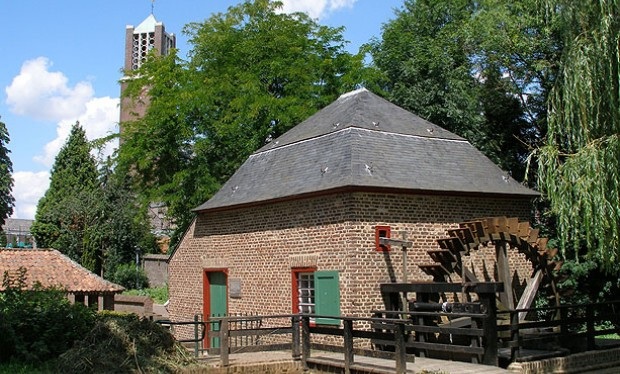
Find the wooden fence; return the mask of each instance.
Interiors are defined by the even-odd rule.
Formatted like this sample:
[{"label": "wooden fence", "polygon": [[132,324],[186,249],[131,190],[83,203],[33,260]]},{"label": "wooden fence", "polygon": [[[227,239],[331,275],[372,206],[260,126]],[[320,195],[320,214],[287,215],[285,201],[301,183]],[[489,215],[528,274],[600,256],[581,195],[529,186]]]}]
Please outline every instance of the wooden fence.
[{"label": "wooden fence", "polygon": [[[251,350],[290,349],[292,359],[301,360],[304,368],[313,363],[312,349],[326,348],[312,343],[312,336],[332,336],[342,340],[342,346],[330,346],[329,350],[340,351],[343,355],[345,373],[350,372],[355,365],[355,354],[373,354],[355,347],[355,340],[364,340],[372,344],[375,353],[395,360],[397,373],[405,373],[406,361],[413,361],[415,356],[459,353],[474,362],[498,366],[498,348],[510,348],[511,360],[518,360],[521,356],[521,349],[537,341],[548,341],[553,338],[559,344],[579,338],[585,342],[581,350],[600,348],[596,343],[597,336],[620,332],[620,300],[603,303],[541,308],[521,309],[496,312],[492,308],[479,313],[452,313],[440,311],[375,311],[373,318],[305,315],[237,316],[214,317],[208,323],[218,323],[219,331],[208,331],[208,338],[218,338],[220,343],[218,348],[221,364],[228,367],[230,353],[241,352],[233,349],[232,342],[247,339],[255,343]],[[315,318],[329,318],[341,320],[340,326],[323,326],[312,323]],[[519,313],[528,313],[539,318],[530,322],[519,322]],[[269,344],[267,337],[281,336],[285,344]],[[456,323],[437,323],[448,319]],[[465,327],[456,321],[466,320]],[[353,326],[371,326],[357,329]],[[276,319],[278,323],[267,323]],[[574,347],[572,353],[580,351]]]}]

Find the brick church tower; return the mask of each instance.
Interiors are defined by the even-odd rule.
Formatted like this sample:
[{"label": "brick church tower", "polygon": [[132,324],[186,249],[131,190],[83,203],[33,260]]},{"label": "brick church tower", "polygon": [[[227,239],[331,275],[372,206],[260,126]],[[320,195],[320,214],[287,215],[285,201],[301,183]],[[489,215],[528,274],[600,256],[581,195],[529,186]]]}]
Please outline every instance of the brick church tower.
[{"label": "brick church tower", "polygon": [[[148,87],[144,87],[138,100],[133,100],[124,96],[124,92],[127,87],[129,78],[126,73],[139,69],[151,50],[155,49],[157,55],[168,55],[172,49],[176,48],[176,38],[174,34],[166,32],[163,23],[157,21],[152,13],[135,28],[131,24],[126,27],[124,69],[125,75],[121,80],[121,91],[119,133],[119,147],[123,142],[123,124],[140,118],[145,115],[149,103],[148,92]],[[158,236],[160,240],[165,240],[166,233],[172,228],[171,223],[166,217],[166,205],[154,202],[149,205],[148,214],[150,219],[152,231]],[[168,246],[163,241],[160,245],[164,253]]]},{"label": "brick church tower", "polygon": [[[158,22],[152,13],[135,28],[131,25],[126,26],[124,71],[127,72],[138,69],[146,59],[150,50],[155,49],[158,55],[167,55],[172,49],[176,47],[176,38],[174,34],[167,33],[162,22]],[[123,77],[121,84],[120,122],[119,127],[122,142],[122,133],[123,123],[129,121],[139,118],[145,114],[148,103],[148,97],[145,95],[136,102],[128,98],[124,98],[123,94],[127,86],[127,77]]]}]

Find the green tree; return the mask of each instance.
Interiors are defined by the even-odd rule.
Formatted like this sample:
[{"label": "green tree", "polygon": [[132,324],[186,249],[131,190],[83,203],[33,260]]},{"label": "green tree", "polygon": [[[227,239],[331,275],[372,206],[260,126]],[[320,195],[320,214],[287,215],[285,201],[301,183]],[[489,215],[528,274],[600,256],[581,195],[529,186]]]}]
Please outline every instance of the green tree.
[{"label": "green tree", "polygon": [[620,1],[595,1],[583,2],[564,0],[546,0],[543,10],[549,21],[560,33],[564,46],[561,52],[561,64],[559,74],[549,98],[548,131],[544,146],[537,150],[538,179],[541,190],[550,203],[551,212],[556,219],[560,243],[565,255],[578,260],[583,256],[598,263],[607,271],[617,274],[619,270],[616,266],[620,255],[620,180],[618,172],[620,168],[620,46]]},{"label": "green tree", "polygon": [[131,170],[145,202],[165,202],[182,233],[192,217],[191,209],[209,198],[250,154],[335,99],[340,94],[354,88],[364,80],[363,54],[353,55],[346,52],[341,28],[322,27],[302,13],[286,14],[277,11],[280,3],[263,0],[242,2],[200,23],[190,23],[185,29],[192,46],[188,61],[183,61],[173,54],[165,57],[152,57],[133,75],[126,92],[137,100],[144,88],[148,86],[149,107],[145,117],[132,123],[123,124],[123,141],[118,159],[126,170]]},{"label": "green tree", "polygon": [[443,127],[464,137],[518,179],[523,179],[528,148],[538,145],[545,130],[546,114],[544,104],[549,86],[553,82],[556,41],[537,11],[536,0],[527,0],[516,2],[505,0],[407,0],[394,18],[384,26],[381,40],[370,44],[375,65],[384,73],[387,80],[384,85],[388,98],[402,106]]},{"label": "green tree", "polygon": [[102,193],[102,198],[98,209],[101,213],[96,225],[92,227],[93,237],[97,238],[103,257],[102,269],[104,277],[117,283],[115,276],[118,268],[124,264],[134,264],[136,248],[143,253],[153,253],[158,249],[155,236],[151,233],[148,220],[143,209],[142,210],[130,185],[128,176],[124,173],[115,173],[112,162],[109,158],[101,169],[100,178]]},{"label": "green tree", "polygon": [[4,123],[0,120],[0,226],[4,226],[5,220],[13,213],[14,201],[12,194],[13,183],[12,172],[13,172],[12,165],[9,155],[10,151],[7,146],[10,141],[8,131]]},{"label": "green tree", "polygon": [[81,264],[89,270],[99,273],[101,264],[100,248],[92,229],[95,225],[101,212],[97,208],[101,199],[96,163],[90,152],[91,147],[81,126],[77,122],[72,128],[69,138],[58,154],[51,171],[50,186],[38,203],[36,216],[31,231],[39,247],[52,247],[67,255]]}]

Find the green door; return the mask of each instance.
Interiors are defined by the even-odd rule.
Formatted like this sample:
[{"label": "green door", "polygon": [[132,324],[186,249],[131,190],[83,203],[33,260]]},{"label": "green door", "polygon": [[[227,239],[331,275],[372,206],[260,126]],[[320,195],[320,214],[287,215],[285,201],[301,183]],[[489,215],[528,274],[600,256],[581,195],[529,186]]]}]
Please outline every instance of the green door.
[{"label": "green door", "polygon": [[[214,317],[221,317],[226,315],[227,311],[227,283],[226,274],[223,272],[208,272],[209,294],[209,305],[210,315]],[[219,348],[220,345],[219,338],[212,337],[210,343],[210,347],[215,348]],[[219,324],[210,324],[211,331],[219,331]]]}]

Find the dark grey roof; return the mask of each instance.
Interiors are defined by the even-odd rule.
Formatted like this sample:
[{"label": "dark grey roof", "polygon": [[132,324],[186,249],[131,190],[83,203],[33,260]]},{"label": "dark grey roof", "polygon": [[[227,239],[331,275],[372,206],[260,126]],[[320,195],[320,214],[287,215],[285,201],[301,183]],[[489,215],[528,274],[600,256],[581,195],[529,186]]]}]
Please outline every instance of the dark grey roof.
[{"label": "dark grey roof", "polygon": [[362,88],[343,95],[336,101],[251,155],[248,159],[210,200],[198,207],[196,211],[260,202],[347,187],[368,188],[384,188],[431,192],[513,195],[531,197],[539,195],[515,181],[463,138],[447,131],[393,104]]}]

